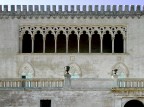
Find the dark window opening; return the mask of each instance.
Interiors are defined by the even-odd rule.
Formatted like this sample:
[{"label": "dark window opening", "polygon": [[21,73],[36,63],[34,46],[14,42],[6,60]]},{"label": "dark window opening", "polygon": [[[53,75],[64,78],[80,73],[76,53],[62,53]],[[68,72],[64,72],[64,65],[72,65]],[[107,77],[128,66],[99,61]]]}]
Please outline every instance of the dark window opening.
[{"label": "dark window opening", "polygon": [[123,46],[123,36],[119,30],[115,36],[114,43],[114,52],[117,53],[123,53],[123,49],[124,51]]},{"label": "dark window opening", "polygon": [[[22,87],[23,87],[27,86],[26,85],[24,80],[23,82],[22,80],[22,85],[21,83]],[[22,76],[22,78],[23,80],[26,79],[26,76]]]},{"label": "dark window opening", "polygon": [[104,34],[103,39],[103,52],[106,53],[112,53],[112,43],[111,34],[110,36],[109,31],[106,31],[106,34]]},{"label": "dark window opening", "polygon": [[40,107],[51,107],[51,100],[40,100]]},{"label": "dark window opening", "polygon": [[39,30],[35,36],[34,41],[34,53],[42,53],[43,51],[43,37],[40,33],[40,32]]},{"label": "dark window opening", "polygon": [[27,30],[23,36],[22,47],[22,53],[31,53],[32,49],[32,44],[31,35],[27,33],[29,32]]},{"label": "dark window opening", "polygon": [[91,52],[94,53],[100,53],[100,36],[96,30],[92,36],[91,41]]},{"label": "dark window opening", "polygon": [[80,35],[80,53],[89,53],[89,39],[87,33],[86,35],[86,30],[85,32],[84,30],[82,35]]},{"label": "dark window opening", "polygon": [[22,76],[22,79],[26,79],[26,76]]},{"label": "dark window opening", "polygon": [[71,53],[77,53],[78,51],[77,47],[78,49],[77,36],[73,30],[69,36],[68,45],[68,52]]},{"label": "dark window opening", "polygon": [[143,103],[141,101],[135,100],[131,100],[127,102],[124,106],[125,107],[144,107]]},{"label": "dark window opening", "polygon": [[54,35],[50,33],[52,32],[50,30],[46,37],[45,48],[45,52],[48,53],[54,53],[55,51],[55,44]]},{"label": "dark window opening", "polygon": [[63,31],[60,31],[60,33],[57,38],[57,53],[66,53],[66,37],[63,33]]}]

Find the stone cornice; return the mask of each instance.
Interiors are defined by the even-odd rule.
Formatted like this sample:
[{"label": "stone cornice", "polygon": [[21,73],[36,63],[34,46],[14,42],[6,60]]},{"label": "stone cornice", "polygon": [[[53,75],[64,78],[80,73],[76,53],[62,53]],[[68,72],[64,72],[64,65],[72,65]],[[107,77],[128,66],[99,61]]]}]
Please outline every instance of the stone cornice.
[{"label": "stone cornice", "polygon": [[[81,7],[83,8],[81,11],[80,7],[81,9],[80,5],[76,5],[76,10],[74,5],[69,6],[67,5],[64,6],[64,10],[61,4],[60,6],[59,4],[58,9],[55,9],[58,7],[55,5],[53,5],[51,10],[51,6],[49,5],[33,5],[35,6],[31,5],[16,5],[18,6],[13,5],[9,6],[11,7],[10,10],[8,5],[0,5],[0,19],[7,18],[19,18],[17,19],[24,18],[44,18],[69,18],[67,17],[74,18],[94,18],[92,17],[97,18],[117,18],[115,17],[123,18],[123,17],[127,18],[131,17],[132,18],[137,17],[139,18],[144,15],[144,7],[142,10],[140,5],[135,6],[133,5],[129,6],[129,5],[122,6],[122,5],[117,6],[115,5],[112,6],[108,5],[106,6],[102,5],[101,4],[100,9],[98,5],[93,6],[91,5],[88,6],[84,5]],[[17,6],[17,10],[16,8]],[[70,6],[70,10],[69,8]]]}]

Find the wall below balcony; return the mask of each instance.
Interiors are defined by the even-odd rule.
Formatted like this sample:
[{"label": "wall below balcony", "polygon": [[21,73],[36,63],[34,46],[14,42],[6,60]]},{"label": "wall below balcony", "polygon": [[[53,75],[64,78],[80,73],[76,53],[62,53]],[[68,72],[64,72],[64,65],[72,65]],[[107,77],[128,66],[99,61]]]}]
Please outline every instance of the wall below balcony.
[{"label": "wall below balcony", "polygon": [[92,107],[96,106],[103,107],[113,107],[114,102],[114,98],[112,93],[109,91],[28,91],[24,90],[26,91],[1,91],[0,94],[0,103],[1,107],[40,107],[40,100],[48,99],[52,101],[51,102],[52,107]]}]

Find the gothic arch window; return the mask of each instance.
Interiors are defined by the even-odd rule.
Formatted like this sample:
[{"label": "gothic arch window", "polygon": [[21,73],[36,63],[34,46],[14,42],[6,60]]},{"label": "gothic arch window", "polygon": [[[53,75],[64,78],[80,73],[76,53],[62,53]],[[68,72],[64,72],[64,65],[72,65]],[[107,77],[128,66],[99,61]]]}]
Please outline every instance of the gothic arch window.
[{"label": "gothic arch window", "polygon": [[141,101],[137,100],[131,100],[127,102],[124,106],[125,107],[144,107],[144,105]]},{"label": "gothic arch window", "polygon": [[[67,26],[55,26],[38,25],[40,26],[34,25],[23,25],[25,26],[21,26],[19,30],[20,34],[19,39],[20,40],[19,45],[20,52],[25,53],[43,53],[41,52],[50,53],[55,53],[53,52],[62,53],[67,53],[65,52],[72,53],[101,53],[125,53],[127,48],[126,49],[127,43],[126,26],[106,26],[108,25],[102,26],[96,26],[98,25],[92,26],[71,26],[73,25]],[[47,33],[45,32],[50,31]],[[68,40],[67,38],[68,35]]]},{"label": "gothic arch window", "polygon": [[60,34],[58,34],[57,39],[57,53],[66,53],[66,37],[64,33],[63,35],[63,31],[60,31]]},{"label": "gothic arch window", "polygon": [[71,74],[71,78],[81,78],[82,74],[80,67],[75,63],[73,63],[69,65],[70,67],[69,73]]},{"label": "gothic arch window", "polygon": [[33,78],[34,76],[34,70],[32,66],[28,63],[25,63],[20,67],[19,72],[20,77],[25,76],[27,78]]},{"label": "gothic arch window", "polygon": [[119,30],[115,36],[114,43],[114,52],[117,53],[123,53],[123,49],[124,51],[123,47],[123,43],[124,45],[123,40],[123,36]]},{"label": "gothic arch window", "polygon": [[23,36],[23,37],[22,41],[23,39],[22,44],[22,53],[31,53],[32,49],[32,43],[31,36],[27,30]]},{"label": "gothic arch window", "polygon": [[109,34],[109,31],[106,31],[106,34],[103,35],[103,52],[106,53],[111,53],[112,51],[112,43],[111,34]]},{"label": "gothic arch window", "polygon": [[89,53],[89,39],[87,33],[86,35],[86,31],[83,31],[83,34],[80,35],[80,53]]},{"label": "gothic arch window", "polygon": [[77,53],[78,51],[78,45],[77,40],[77,36],[73,30],[69,36],[68,43],[68,52],[71,53]]},{"label": "gothic arch window", "polygon": [[48,53],[54,53],[55,51],[55,43],[54,36],[50,30],[46,36],[46,40],[45,43],[46,41],[45,46],[46,44],[45,48],[45,52]]},{"label": "gothic arch window", "polygon": [[112,76],[114,74],[114,70],[117,70],[116,73],[118,76],[118,78],[127,78],[129,74],[129,71],[127,67],[124,63],[118,62],[120,63],[116,63],[112,68]]},{"label": "gothic arch window", "polygon": [[94,53],[100,53],[100,36],[97,31],[94,31],[94,34],[92,35],[91,42],[91,52]]},{"label": "gothic arch window", "polygon": [[34,37],[34,53],[42,53],[43,51],[43,37],[41,33],[40,35],[40,31],[37,31],[37,33]]}]

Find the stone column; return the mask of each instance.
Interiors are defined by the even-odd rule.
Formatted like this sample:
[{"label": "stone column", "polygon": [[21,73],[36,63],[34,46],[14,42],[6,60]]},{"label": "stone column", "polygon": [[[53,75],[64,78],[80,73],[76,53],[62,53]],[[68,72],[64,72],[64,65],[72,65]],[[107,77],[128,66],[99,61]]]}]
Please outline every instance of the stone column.
[{"label": "stone column", "polygon": [[112,38],[112,53],[114,53],[114,42],[115,38],[113,36]]},{"label": "stone column", "polygon": [[21,37],[19,37],[19,52],[22,53],[22,49],[23,45],[22,47],[23,42],[23,38]]},{"label": "stone column", "polygon": [[32,53],[34,53],[34,37],[33,36],[31,37],[32,41]]},{"label": "stone column", "polygon": [[45,53],[45,45],[46,37],[43,37],[43,53]]},{"label": "stone column", "polygon": [[100,44],[101,48],[101,53],[103,53],[103,37],[100,37],[101,46]]},{"label": "stone column", "polygon": [[57,37],[55,37],[55,53],[57,53]]},{"label": "stone column", "polygon": [[78,37],[77,36],[78,44],[78,54],[80,51],[79,46],[79,42],[80,38]]},{"label": "stone column", "polygon": [[126,37],[124,37],[123,40],[124,44],[123,42],[123,52],[126,53],[126,49],[127,51],[126,46],[127,46]]},{"label": "stone column", "polygon": [[89,37],[89,53],[91,53],[91,37]]},{"label": "stone column", "polygon": [[66,53],[68,53],[68,39],[69,39],[66,35]]}]

